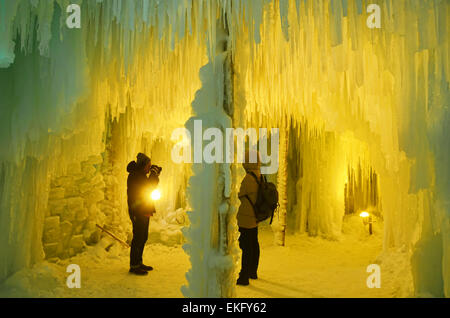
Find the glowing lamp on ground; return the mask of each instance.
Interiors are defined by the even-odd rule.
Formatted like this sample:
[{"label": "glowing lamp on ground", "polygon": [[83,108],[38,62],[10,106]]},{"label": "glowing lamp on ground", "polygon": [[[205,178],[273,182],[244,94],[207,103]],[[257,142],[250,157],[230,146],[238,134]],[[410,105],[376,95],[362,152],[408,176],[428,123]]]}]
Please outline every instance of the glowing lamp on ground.
[{"label": "glowing lamp on ground", "polygon": [[370,216],[370,214],[368,212],[364,211],[362,212],[361,212],[359,216],[363,218],[366,218]]},{"label": "glowing lamp on ground", "polygon": [[369,224],[369,232],[371,236],[372,234],[372,223],[373,223],[371,214],[365,211],[362,211],[359,215],[363,220],[364,225]]},{"label": "glowing lamp on ground", "polygon": [[156,201],[160,199],[161,197],[161,193],[158,189],[154,189],[156,190],[152,191],[150,196],[153,201]]}]

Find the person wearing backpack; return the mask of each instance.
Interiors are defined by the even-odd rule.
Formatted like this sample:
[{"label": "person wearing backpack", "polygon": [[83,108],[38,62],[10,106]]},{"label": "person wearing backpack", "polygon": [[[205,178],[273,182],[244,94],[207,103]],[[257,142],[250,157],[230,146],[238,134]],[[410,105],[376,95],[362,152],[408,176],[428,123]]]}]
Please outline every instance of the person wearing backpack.
[{"label": "person wearing backpack", "polygon": [[245,286],[249,284],[249,278],[253,279],[257,279],[257,272],[260,254],[260,249],[258,239],[258,224],[252,202],[256,202],[258,193],[258,183],[252,174],[253,173],[258,179],[261,176],[260,169],[261,164],[259,155],[256,151],[257,163],[249,163],[250,152],[248,150],[245,155],[245,161],[243,164],[246,174],[241,184],[239,194],[239,198],[241,202],[237,215],[237,220],[240,234],[239,241],[239,246],[242,251],[242,259],[241,270],[236,284]]}]

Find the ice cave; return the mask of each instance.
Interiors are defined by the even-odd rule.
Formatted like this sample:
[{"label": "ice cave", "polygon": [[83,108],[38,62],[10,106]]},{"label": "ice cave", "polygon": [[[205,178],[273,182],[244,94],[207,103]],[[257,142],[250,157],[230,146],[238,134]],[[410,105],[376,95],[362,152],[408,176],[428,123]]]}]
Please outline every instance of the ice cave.
[{"label": "ice cave", "polygon": [[[0,0],[0,297],[282,297],[450,297],[450,164],[449,57],[450,1],[444,0],[93,0]],[[277,187],[280,202],[272,220],[259,223],[260,255],[258,279],[243,287],[235,284],[242,261],[236,215],[241,203],[238,193],[246,172],[239,160],[191,161],[176,162],[174,152],[203,146],[203,152],[216,135],[203,133],[212,127],[224,133],[228,128],[257,131],[257,141],[266,140],[278,168],[265,176]],[[127,164],[141,152],[162,168],[158,189],[162,193],[150,222],[143,260],[156,268],[145,278],[128,274],[132,228],[127,203]],[[81,289],[67,285],[70,264],[77,264],[81,272]],[[380,282],[371,285],[371,268],[378,268]],[[192,133],[190,140],[174,133],[181,129]],[[243,142],[247,148],[256,146],[248,134]],[[231,137],[214,149],[215,155],[224,149]],[[195,133],[195,121],[201,121],[200,137]]]}]

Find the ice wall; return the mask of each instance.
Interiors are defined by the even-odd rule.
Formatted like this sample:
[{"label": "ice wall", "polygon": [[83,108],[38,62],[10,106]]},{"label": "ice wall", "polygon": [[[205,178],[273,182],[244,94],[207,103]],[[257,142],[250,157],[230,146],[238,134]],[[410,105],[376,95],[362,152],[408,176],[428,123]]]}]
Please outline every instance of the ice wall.
[{"label": "ice wall", "polygon": [[344,164],[350,160],[345,152],[345,141],[338,135],[332,132],[326,132],[321,129],[308,127],[306,120],[297,123],[293,122],[289,134],[288,175],[289,179],[288,198],[289,208],[287,225],[291,233],[295,232],[304,233],[314,236],[318,235],[335,240],[340,236],[342,221],[344,213],[344,184],[347,176]]},{"label": "ice wall", "polygon": [[[311,157],[305,168],[306,178],[302,183],[315,198],[327,198],[326,204],[311,200],[319,220],[330,220],[344,213],[344,206],[336,203],[343,194],[348,166],[357,167],[358,161],[373,168],[379,176],[380,197],[385,224],[384,248],[403,247],[416,257],[412,257],[417,294],[448,295],[449,282],[448,237],[449,208],[448,161],[448,106],[449,102],[448,1],[412,1],[373,1],[381,6],[381,29],[369,29],[366,23],[368,1],[290,1],[288,5],[288,41],[280,41],[287,36],[283,27],[287,23],[277,13],[277,2],[271,3],[265,12],[261,29],[261,43],[250,51],[251,62],[236,60],[235,68],[246,75],[246,118],[248,127],[262,126],[267,127],[280,125],[283,116],[291,116],[297,123],[306,120],[307,127],[303,132],[303,155]],[[239,39],[236,45],[236,51],[248,45]],[[305,189],[298,184],[298,196],[305,196]],[[332,228],[323,224],[320,228],[330,235]],[[335,147],[326,140],[334,140]]]},{"label": "ice wall", "polygon": [[[48,194],[48,206],[46,210],[42,238],[42,243],[46,259],[61,258],[67,258],[75,255],[83,250],[86,244],[92,245],[97,243],[100,238],[100,232],[96,224],[104,225],[106,217],[99,209],[99,203],[105,200],[105,184],[102,171],[103,165],[103,160],[102,156],[91,156],[85,161],[69,165],[67,175],[51,178]],[[108,210],[108,216],[112,211]]]},{"label": "ice wall", "polygon": [[[76,101],[84,95],[85,89],[89,82],[87,76],[82,32],[67,34],[68,43],[62,43],[57,37],[47,42],[48,48],[47,57],[41,56],[37,41],[31,39],[25,40],[20,37],[10,37],[9,41],[15,40],[31,50],[29,54],[24,54],[19,49],[21,45],[16,45],[15,62],[8,68],[0,70],[0,111],[1,123],[0,142],[2,146],[0,151],[1,171],[0,228],[1,232],[0,281],[21,267],[29,265],[42,258],[43,252],[41,241],[49,187],[49,173],[58,169],[63,163],[57,160],[62,148],[71,147],[73,142],[82,143],[88,139],[95,139],[100,131],[94,128],[88,136],[76,133],[89,123],[89,118],[95,120],[95,111],[84,109],[88,119],[83,122],[72,122],[79,124],[76,130],[72,129],[73,137],[62,127],[74,128],[68,119],[71,111],[77,107]],[[9,5],[16,2],[2,1],[0,14],[12,14],[4,9],[4,5]],[[24,22],[23,27],[36,28],[35,24],[31,20]],[[74,160],[81,159],[84,154],[76,152],[71,155]],[[48,24],[48,29],[58,29],[55,24]],[[26,11],[20,13],[16,17],[28,16]],[[58,17],[59,11],[54,11],[54,18]],[[5,41],[1,40],[1,46],[5,45]],[[66,63],[67,59],[72,59],[71,63]],[[89,149],[96,149],[95,144]]]},{"label": "ice wall", "polygon": [[[1,152],[0,184],[1,226],[0,281],[22,267],[31,265],[45,256],[43,244],[52,244],[62,234],[69,238],[78,234],[73,245],[78,250],[80,238],[85,228],[67,233],[65,220],[54,218],[69,205],[65,201],[81,196],[70,193],[55,210],[53,191],[61,179],[74,174],[73,165],[88,161],[91,156],[103,158],[99,172],[104,179],[104,199],[96,203],[97,215],[89,215],[83,223],[102,220],[100,214],[106,216],[103,221],[120,236],[126,234],[130,226],[126,208],[126,164],[134,159],[138,151],[147,151],[164,170],[164,178],[161,183],[163,196],[158,211],[165,216],[185,187],[183,177],[187,178],[190,172],[170,160],[171,130],[182,126],[191,113],[189,106],[199,85],[198,70],[207,60],[206,51],[197,38],[188,34],[178,40],[172,50],[169,41],[146,29],[139,33],[140,37],[127,54],[123,53],[124,41],[123,26],[116,21],[109,21],[111,29],[99,27],[99,6],[94,10],[95,1],[81,3],[85,25],[79,30],[65,28],[65,8],[69,1],[16,1],[17,6],[10,7],[11,1],[0,1],[0,14],[11,16],[10,35],[5,35],[3,19],[1,33],[2,59],[5,55],[12,62],[0,69]],[[81,220],[89,206],[84,202],[74,217]],[[55,246],[47,247],[48,257],[62,255]],[[81,185],[74,180],[68,183],[69,187]],[[3,38],[10,38],[7,44]],[[94,182],[91,177],[86,182]]]}]

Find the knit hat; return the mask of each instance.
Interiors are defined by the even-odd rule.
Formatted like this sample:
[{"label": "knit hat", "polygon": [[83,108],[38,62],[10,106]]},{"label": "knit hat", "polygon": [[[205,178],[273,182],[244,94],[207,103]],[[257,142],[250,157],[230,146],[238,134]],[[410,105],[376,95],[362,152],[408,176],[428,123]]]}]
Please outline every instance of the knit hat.
[{"label": "knit hat", "polygon": [[[245,154],[245,161],[243,164],[244,169],[247,171],[258,171],[260,170],[261,162],[260,155],[258,151],[254,150],[247,150]],[[255,163],[254,161],[256,157],[256,161]],[[252,160],[253,162],[249,162]]]},{"label": "knit hat", "polygon": [[139,167],[145,167],[151,160],[148,156],[143,153],[138,153],[137,157],[137,161],[136,162]]}]

